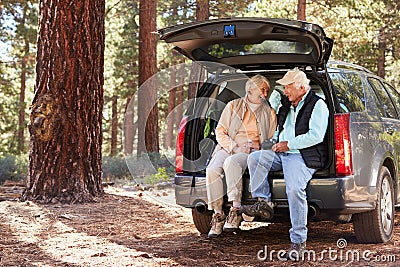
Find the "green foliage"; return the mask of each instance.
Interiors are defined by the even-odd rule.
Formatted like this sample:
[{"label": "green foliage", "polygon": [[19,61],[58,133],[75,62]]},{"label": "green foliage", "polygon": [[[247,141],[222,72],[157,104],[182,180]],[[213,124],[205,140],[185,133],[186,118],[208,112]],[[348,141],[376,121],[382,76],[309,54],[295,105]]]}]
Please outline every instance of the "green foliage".
[{"label": "green foliage", "polygon": [[19,180],[26,179],[27,175],[28,165],[28,159],[27,155],[16,156],[14,155],[5,155],[1,157],[0,158],[0,184],[1,184],[6,180],[12,180],[16,181]]},{"label": "green foliage", "polygon": [[166,168],[162,167],[159,167],[157,173],[152,175],[145,178],[145,183],[149,185],[154,185],[160,182],[166,182],[170,181],[170,174],[167,174]]},{"label": "green foliage", "polygon": [[174,151],[165,151],[162,153],[150,153],[148,154],[149,158],[155,169],[159,170],[160,168],[165,170],[169,175],[173,174],[175,170],[173,163],[175,162],[175,158]]},{"label": "green foliage", "polygon": [[[28,110],[28,104],[33,96],[34,72],[37,32],[38,10],[37,1],[23,0],[18,1],[3,1],[1,5],[0,22],[0,37],[2,53],[0,55],[0,112],[2,115],[0,118],[0,155],[5,154],[18,154],[22,152],[17,150],[17,136],[19,109],[25,110],[25,118],[27,118]],[[22,87],[21,80],[21,73],[26,72],[25,95],[25,101],[20,103],[20,92]],[[24,121],[22,125],[26,125],[28,121]],[[24,68],[22,61],[26,63]]]},{"label": "green foliage", "polygon": [[382,52],[379,48],[379,40],[385,40],[387,47],[385,51],[386,55],[385,60],[388,71],[385,79],[399,89],[400,85],[397,78],[400,74],[399,69],[394,70],[391,66],[396,65],[399,59],[397,52],[400,44],[397,37],[400,32],[400,18],[399,14],[400,4],[396,1],[379,1],[371,0],[355,1],[341,0],[339,1],[319,1],[307,6],[308,15],[307,20],[320,24],[325,30],[327,35],[333,38],[335,42],[331,58],[343,60],[363,66],[377,73],[378,58]]}]

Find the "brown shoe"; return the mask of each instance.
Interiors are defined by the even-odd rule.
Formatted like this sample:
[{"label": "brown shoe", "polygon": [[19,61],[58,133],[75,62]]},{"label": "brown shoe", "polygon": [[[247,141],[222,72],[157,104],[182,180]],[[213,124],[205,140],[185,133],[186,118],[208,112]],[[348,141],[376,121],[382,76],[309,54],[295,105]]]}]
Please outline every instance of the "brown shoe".
[{"label": "brown shoe", "polygon": [[252,217],[258,216],[266,220],[270,220],[273,218],[274,208],[274,203],[270,201],[260,200],[259,201],[252,205],[245,205],[241,207],[241,211],[245,214]]}]

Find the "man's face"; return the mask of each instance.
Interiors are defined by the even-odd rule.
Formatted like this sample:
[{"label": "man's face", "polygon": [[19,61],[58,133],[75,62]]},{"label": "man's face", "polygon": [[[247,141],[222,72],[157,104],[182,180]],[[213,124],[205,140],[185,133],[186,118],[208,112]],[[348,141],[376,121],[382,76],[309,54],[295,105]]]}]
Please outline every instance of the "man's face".
[{"label": "man's face", "polygon": [[285,85],[284,93],[288,98],[290,102],[294,102],[297,101],[297,102],[303,97],[306,92],[306,91],[302,85],[299,89],[296,88],[294,83],[290,83],[292,84]]}]

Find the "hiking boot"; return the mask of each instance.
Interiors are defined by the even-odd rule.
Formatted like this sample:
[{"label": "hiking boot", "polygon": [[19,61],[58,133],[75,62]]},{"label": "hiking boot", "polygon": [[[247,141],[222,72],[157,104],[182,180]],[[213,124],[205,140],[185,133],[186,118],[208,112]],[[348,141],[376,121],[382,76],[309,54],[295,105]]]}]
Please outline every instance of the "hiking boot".
[{"label": "hiking boot", "polygon": [[239,207],[231,207],[226,221],[223,227],[223,231],[228,232],[232,232],[238,229],[243,219],[241,215],[241,212]]},{"label": "hiking boot", "polygon": [[225,214],[215,213],[214,213],[212,217],[211,225],[211,229],[208,234],[208,237],[212,238],[214,237],[218,237],[222,232],[226,217]]},{"label": "hiking boot", "polygon": [[297,261],[304,260],[304,253],[306,250],[306,242],[300,243],[293,243],[292,241],[290,249],[288,251],[285,255],[285,258],[288,260]]},{"label": "hiking boot", "polygon": [[260,200],[259,201],[252,205],[246,205],[241,207],[241,211],[245,214],[252,217],[258,216],[266,220],[271,220],[273,217],[273,211],[274,205],[275,204],[270,201]]}]

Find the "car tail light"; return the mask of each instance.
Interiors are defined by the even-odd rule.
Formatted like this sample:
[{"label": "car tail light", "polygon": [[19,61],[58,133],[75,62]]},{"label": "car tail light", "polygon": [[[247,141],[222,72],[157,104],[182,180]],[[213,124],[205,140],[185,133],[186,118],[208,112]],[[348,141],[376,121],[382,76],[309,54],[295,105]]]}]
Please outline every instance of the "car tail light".
[{"label": "car tail light", "polygon": [[185,131],[188,119],[188,117],[186,116],[184,116],[181,121],[180,124],[177,137],[176,146],[176,166],[175,164],[176,173],[182,173],[183,171],[183,157],[184,159],[183,151],[184,147]]},{"label": "car tail light", "polygon": [[336,166],[336,174],[339,176],[353,175],[352,156],[351,144],[350,133],[350,113],[344,114],[337,114],[334,116],[335,122],[335,144]]}]

